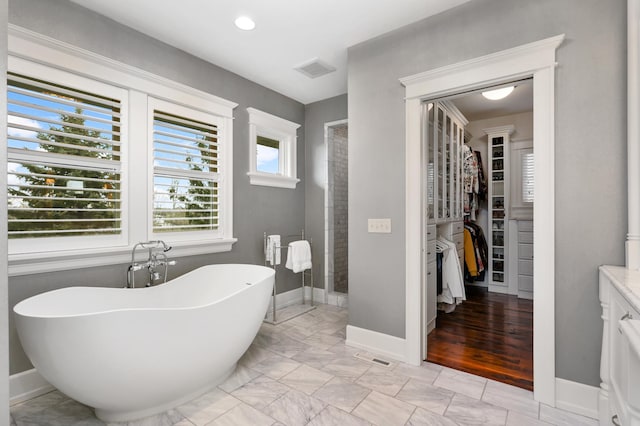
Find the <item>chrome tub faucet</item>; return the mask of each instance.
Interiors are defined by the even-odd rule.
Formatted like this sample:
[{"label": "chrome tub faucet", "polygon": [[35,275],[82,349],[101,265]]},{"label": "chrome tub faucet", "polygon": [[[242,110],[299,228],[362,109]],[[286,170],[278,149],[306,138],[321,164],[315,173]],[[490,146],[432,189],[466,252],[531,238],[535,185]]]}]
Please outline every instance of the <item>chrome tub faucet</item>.
[{"label": "chrome tub faucet", "polygon": [[[146,284],[147,288],[152,285],[161,278],[158,269],[164,266],[163,277],[163,282],[167,282],[168,267],[176,264],[176,260],[169,260],[166,254],[172,248],[161,240],[148,241],[136,243],[132,249],[131,262],[127,270],[127,288],[135,288],[135,272],[147,268],[149,280]],[[148,249],[148,259],[144,262],[136,262],[135,256],[137,248]]]}]

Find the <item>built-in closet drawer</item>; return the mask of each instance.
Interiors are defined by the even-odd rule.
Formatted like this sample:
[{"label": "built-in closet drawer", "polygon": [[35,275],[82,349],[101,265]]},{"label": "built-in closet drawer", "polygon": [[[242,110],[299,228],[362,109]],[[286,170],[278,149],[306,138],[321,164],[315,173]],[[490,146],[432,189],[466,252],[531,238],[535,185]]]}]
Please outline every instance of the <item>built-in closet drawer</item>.
[{"label": "built-in closet drawer", "polygon": [[518,290],[521,291],[533,292],[533,278],[532,276],[522,275],[518,275]]},{"label": "built-in closet drawer", "polygon": [[464,222],[460,221],[453,223],[453,234],[463,233],[464,227]]},{"label": "built-in closet drawer", "polygon": [[437,241],[433,240],[427,242],[426,261],[427,263],[436,262],[436,242]]},{"label": "built-in closet drawer", "polygon": [[527,220],[529,221],[523,221],[519,220],[518,223],[518,230],[520,231],[533,232],[533,221]]},{"label": "built-in closet drawer", "polygon": [[533,258],[533,244],[527,243],[523,243],[525,244],[518,244],[518,258],[524,260],[532,260]]},{"label": "built-in closet drawer", "polygon": [[465,264],[463,263],[465,262],[464,255],[464,249],[457,251],[458,258],[460,263],[461,271],[464,271]]},{"label": "built-in closet drawer", "polygon": [[518,262],[518,275],[533,276],[533,261],[531,260],[525,260],[519,259]]},{"label": "built-in closet drawer", "polygon": [[430,240],[435,240],[437,237],[436,232],[437,234],[436,225],[428,225],[427,228],[426,234],[428,242]]},{"label": "built-in closet drawer", "polygon": [[533,231],[522,231],[519,225],[518,230],[518,242],[521,243],[527,243],[532,244],[533,242]]}]

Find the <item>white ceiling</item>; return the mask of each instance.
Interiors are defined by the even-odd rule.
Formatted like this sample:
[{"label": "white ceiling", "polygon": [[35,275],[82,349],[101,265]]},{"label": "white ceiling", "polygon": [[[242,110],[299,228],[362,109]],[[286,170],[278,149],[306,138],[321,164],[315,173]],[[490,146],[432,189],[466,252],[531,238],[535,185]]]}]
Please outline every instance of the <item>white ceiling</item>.
[{"label": "white ceiling", "polygon": [[[347,93],[347,48],[390,31],[464,3],[471,0],[206,0],[70,0],[121,23],[301,102],[305,104]],[[334,72],[312,80],[292,68],[317,57],[338,69]],[[256,29],[248,32],[237,29],[233,22],[239,15],[248,15],[256,21]]]},{"label": "white ceiling", "polygon": [[452,97],[451,101],[469,121],[473,121],[531,111],[533,110],[533,84],[532,80],[525,80],[515,84],[515,89],[510,95],[503,99],[499,100],[489,100],[483,97],[480,91],[456,97]]}]

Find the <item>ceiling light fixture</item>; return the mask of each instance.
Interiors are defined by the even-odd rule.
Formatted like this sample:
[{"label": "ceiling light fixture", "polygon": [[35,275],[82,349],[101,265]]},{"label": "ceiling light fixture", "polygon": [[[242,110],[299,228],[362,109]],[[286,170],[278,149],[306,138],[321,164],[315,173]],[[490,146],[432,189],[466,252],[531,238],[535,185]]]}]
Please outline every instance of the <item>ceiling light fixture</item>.
[{"label": "ceiling light fixture", "polygon": [[511,94],[515,87],[516,86],[507,86],[509,87],[505,87],[493,90],[482,92],[482,95],[486,98],[490,100],[499,100],[504,98]]},{"label": "ceiling light fixture", "polygon": [[246,16],[239,16],[235,21],[235,25],[240,29],[244,30],[249,31],[254,29],[256,25],[254,21],[250,18]]}]

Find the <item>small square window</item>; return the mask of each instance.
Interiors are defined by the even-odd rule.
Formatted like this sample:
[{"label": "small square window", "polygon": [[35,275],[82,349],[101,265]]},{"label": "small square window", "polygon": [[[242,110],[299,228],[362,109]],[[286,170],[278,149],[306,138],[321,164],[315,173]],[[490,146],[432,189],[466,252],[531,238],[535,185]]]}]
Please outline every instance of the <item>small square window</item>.
[{"label": "small square window", "polygon": [[265,173],[280,174],[280,140],[273,139],[258,135],[256,142],[256,171]]},{"label": "small square window", "polygon": [[300,125],[252,108],[246,108],[249,113],[250,139],[250,169],[248,173],[250,184],[294,189],[299,181],[297,177],[296,164],[297,160],[296,151],[296,143],[297,137],[296,132]]}]

